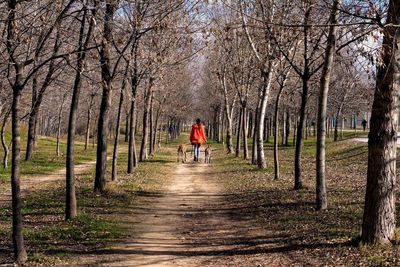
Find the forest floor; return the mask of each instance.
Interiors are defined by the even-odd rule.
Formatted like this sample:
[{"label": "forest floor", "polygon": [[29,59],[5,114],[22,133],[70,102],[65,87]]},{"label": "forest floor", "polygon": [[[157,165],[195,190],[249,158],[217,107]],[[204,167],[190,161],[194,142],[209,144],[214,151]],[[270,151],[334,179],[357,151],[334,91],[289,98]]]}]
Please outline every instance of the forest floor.
[{"label": "forest floor", "polygon": [[[107,195],[97,195],[92,192],[93,168],[88,167],[77,175],[78,218],[68,222],[63,221],[64,182],[38,183],[25,194],[23,207],[25,235],[30,260],[27,266],[400,266],[400,251],[398,245],[385,248],[359,246],[357,238],[360,234],[365,186],[367,147],[364,142],[356,142],[352,139],[337,142],[327,141],[328,211],[316,212],[314,208],[315,190],[314,170],[315,166],[315,141],[311,138],[305,141],[303,157],[303,190],[293,190],[293,146],[280,146],[280,178],[274,181],[271,161],[266,171],[262,171],[248,161],[226,154],[221,144],[213,144],[213,162],[209,165],[190,161],[184,164],[176,163],[176,148],[178,141],[162,148],[155,157],[141,163],[132,175],[124,174],[126,163],[126,151],[120,154],[119,178],[117,182],[109,182]],[[12,266],[10,232],[10,210],[1,203],[0,210],[0,266]],[[272,158],[271,145],[267,143],[266,150],[267,160]]]}]

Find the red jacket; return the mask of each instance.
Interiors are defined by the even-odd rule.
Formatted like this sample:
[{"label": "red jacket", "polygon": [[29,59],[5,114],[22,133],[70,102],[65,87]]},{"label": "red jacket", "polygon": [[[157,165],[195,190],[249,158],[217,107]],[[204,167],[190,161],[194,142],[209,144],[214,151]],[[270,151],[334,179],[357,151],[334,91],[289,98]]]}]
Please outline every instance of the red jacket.
[{"label": "red jacket", "polygon": [[203,124],[202,123],[198,124],[196,123],[192,125],[192,127],[190,135],[190,141],[193,145],[198,144],[202,144],[207,141],[206,137]]}]

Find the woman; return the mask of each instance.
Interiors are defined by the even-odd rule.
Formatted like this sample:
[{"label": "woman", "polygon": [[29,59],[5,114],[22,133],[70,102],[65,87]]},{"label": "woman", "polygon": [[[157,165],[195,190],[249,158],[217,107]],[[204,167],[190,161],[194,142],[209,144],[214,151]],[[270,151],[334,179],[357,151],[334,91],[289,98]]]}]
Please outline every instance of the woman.
[{"label": "woman", "polygon": [[191,143],[194,147],[194,161],[199,161],[200,155],[200,146],[207,141],[204,129],[204,127],[199,118],[197,118],[196,121],[197,122],[193,124],[192,127],[190,135],[190,141]]}]

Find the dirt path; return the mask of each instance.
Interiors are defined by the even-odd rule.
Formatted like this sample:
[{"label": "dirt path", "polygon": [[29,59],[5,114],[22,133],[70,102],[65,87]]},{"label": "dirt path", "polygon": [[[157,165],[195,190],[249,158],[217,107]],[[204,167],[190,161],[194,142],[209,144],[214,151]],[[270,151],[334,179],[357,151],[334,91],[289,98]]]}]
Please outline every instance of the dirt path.
[{"label": "dirt path", "polygon": [[[48,174],[34,175],[29,176],[23,175],[21,178],[20,183],[20,187],[22,196],[24,196],[31,192],[39,190],[41,188],[46,188],[47,185],[54,183],[58,181],[65,180],[66,172],[65,168]],[[8,183],[7,185],[7,189],[2,191],[0,195],[0,201],[1,205],[10,205],[11,199],[11,189]],[[75,175],[80,174],[92,167],[96,164],[96,161],[91,161],[81,164],[75,165]]]},{"label": "dirt path", "polygon": [[[217,183],[212,167],[202,164],[181,164],[176,167],[171,184],[161,193],[143,193],[139,198],[139,203],[136,207],[132,207],[132,214],[124,219],[132,232],[130,239],[121,244],[106,250],[99,251],[97,255],[93,255],[97,260],[96,266],[301,266],[294,263],[292,259],[286,258],[280,251],[281,241],[276,234],[265,231],[246,216],[237,216],[242,210],[234,208],[237,203],[229,203]],[[101,259],[99,263],[99,253]]]}]

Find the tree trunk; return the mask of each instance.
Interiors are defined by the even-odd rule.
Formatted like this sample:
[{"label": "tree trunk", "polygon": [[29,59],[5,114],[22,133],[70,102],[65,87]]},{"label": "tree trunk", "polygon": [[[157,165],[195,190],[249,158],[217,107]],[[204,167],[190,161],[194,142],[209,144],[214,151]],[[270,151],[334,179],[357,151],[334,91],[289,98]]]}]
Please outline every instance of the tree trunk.
[{"label": "tree trunk", "polygon": [[370,122],[370,128],[368,146],[368,161],[367,182],[361,239],[363,243],[372,244],[389,244],[395,237],[396,221],[395,210],[396,166],[396,146],[398,118],[398,101],[400,86],[400,54],[399,49],[400,43],[400,39],[397,26],[400,22],[400,0],[390,0],[389,5],[387,23],[383,30],[384,36],[381,50],[382,62],[378,65],[375,91]]},{"label": "tree trunk", "polygon": [[112,165],[112,181],[116,181],[117,179],[117,169],[118,153],[118,149],[120,132],[120,128],[122,111],[123,104],[126,84],[127,75],[128,75],[129,62],[128,61],[126,68],[121,87],[120,94],[117,117],[116,130],[115,135],[113,152]]},{"label": "tree trunk", "polygon": [[130,127],[129,124],[130,118],[129,120],[130,116],[130,112],[126,112],[125,115],[125,135],[124,135],[125,137],[124,142],[129,142],[129,131]]},{"label": "tree trunk", "polygon": [[66,95],[65,93],[62,97],[61,105],[59,110],[58,117],[57,133],[56,142],[56,152],[57,156],[60,156],[60,138],[61,132],[62,114],[64,105],[65,97],[66,99]]},{"label": "tree trunk", "polygon": [[284,109],[281,114],[282,121],[281,128],[282,126],[281,131],[281,145],[283,146],[285,145],[286,127],[286,119]]},{"label": "tree trunk", "polygon": [[98,122],[97,145],[97,150],[96,171],[94,185],[94,192],[101,193],[105,192],[106,184],[106,172],[107,150],[107,142],[108,130],[109,114],[111,103],[112,85],[112,81],[110,52],[112,44],[112,32],[113,18],[117,5],[117,1],[106,1],[103,28],[103,37],[99,52],[100,60],[102,83],[102,98]]},{"label": "tree trunk", "polygon": [[154,101],[154,91],[152,91],[151,99],[150,103],[149,116],[149,153],[152,158],[154,155],[154,145],[153,147],[155,137],[154,132],[154,111],[153,107]]},{"label": "tree trunk", "polygon": [[[74,164],[74,140],[76,128],[76,120],[78,109],[79,99],[81,87],[81,76],[84,70],[85,60],[87,55],[85,51],[89,44],[94,26],[94,21],[90,20],[89,26],[85,38],[85,26],[87,13],[87,9],[85,7],[83,15],[81,19],[78,48],[80,52],[77,55],[77,64],[70,107],[67,138],[66,172],[66,196],[65,219],[68,220],[76,217],[77,213],[75,187]],[[94,16],[96,11],[95,7],[92,12],[92,16]]]},{"label": "tree trunk", "polygon": [[258,125],[257,144],[257,161],[259,169],[267,169],[267,163],[265,158],[264,149],[263,137],[264,129],[264,124],[265,118],[268,99],[271,86],[272,76],[273,69],[271,61],[269,61],[267,69],[262,72],[263,82],[262,91],[260,95],[260,105]]},{"label": "tree trunk", "polygon": [[330,18],[330,23],[329,32],[325,54],[324,67],[323,65],[320,84],[320,91],[318,105],[317,138],[316,170],[316,210],[323,210],[327,209],[326,177],[325,168],[325,151],[326,133],[325,122],[327,118],[327,103],[330,79],[334,56],[335,51],[337,22],[339,15],[339,7],[341,3],[341,0],[334,0]]},{"label": "tree trunk", "polygon": [[297,145],[296,144],[296,139],[297,129],[298,117],[297,112],[293,119],[293,129],[294,127],[293,132],[293,146]]},{"label": "tree trunk", "polygon": [[258,124],[257,126],[258,118],[258,113],[259,107],[257,106],[255,111],[254,120],[254,126],[252,138],[253,138],[252,140],[253,144],[252,149],[252,164],[257,164],[257,134]]},{"label": "tree trunk", "polygon": [[278,149],[278,133],[279,127],[278,114],[280,101],[285,85],[286,78],[285,77],[283,81],[280,85],[278,93],[276,99],[274,113],[274,177],[275,179],[279,179],[279,168]]},{"label": "tree trunk", "polygon": [[242,118],[243,120],[242,125],[242,129],[243,147],[243,159],[246,160],[248,159],[248,138],[247,140],[248,132],[248,111],[246,106],[243,106],[242,109],[243,114]]},{"label": "tree trunk", "polygon": [[142,162],[147,159],[147,153],[148,131],[149,115],[151,107],[152,95],[152,88],[154,79],[155,78],[151,77],[148,86],[147,91],[145,95],[145,105],[143,115],[142,136],[141,145],[140,150],[139,161]]},{"label": "tree trunk", "polygon": [[8,0],[7,35],[7,40],[6,44],[10,62],[12,62],[15,70],[15,80],[12,86],[13,95],[11,108],[12,120],[12,155],[11,178],[12,204],[12,235],[14,254],[14,260],[19,264],[23,265],[27,259],[27,254],[25,248],[22,227],[22,220],[21,207],[22,203],[20,189],[20,128],[20,115],[19,117],[21,95],[23,87],[21,83],[23,67],[15,61],[14,55],[17,35],[15,27],[16,21],[17,0]]},{"label": "tree trunk", "polygon": [[[306,109],[308,97],[308,74],[302,78],[303,88],[302,93],[300,113],[300,117],[298,122],[296,138],[295,153],[295,182],[294,189],[297,190],[302,188],[303,187],[302,183],[301,156],[303,148],[303,135],[306,113]],[[308,73],[308,69],[306,72]]]},{"label": "tree trunk", "polygon": [[1,128],[1,133],[0,131],[2,145],[4,153],[3,160],[3,168],[5,169],[9,168],[8,167],[9,147],[8,146],[5,139],[5,132],[7,124],[8,121],[10,116],[11,110],[11,108],[10,108],[5,112]]},{"label": "tree trunk", "polygon": [[131,106],[130,110],[130,124],[129,122],[130,128],[129,133],[128,156],[128,166],[127,173],[133,173],[133,169],[137,166],[137,160],[136,149],[135,134],[136,114],[136,96],[137,88],[132,88],[133,93],[132,94]]},{"label": "tree trunk", "polygon": [[93,107],[95,94],[91,94],[91,96],[89,106],[87,112],[87,121],[86,125],[85,140],[85,150],[87,150],[89,144],[90,138],[90,129],[92,118],[92,109]]},{"label": "tree trunk", "polygon": [[240,110],[239,115],[237,130],[236,143],[236,147],[235,156],[238,157],[240,156],[240,141],[242,124],[243,111],[241,106],[239,109]]},{"label": "tree trunk", "polygon": [[12,198],[13,227],[12,225],[13,232],[12,234],[14,250],[14,255],[16,262],[20,263],[24,263],[27,259],[27,254],[25,248],[23,235],[22,230],[22,217],[21,210],[22,202],[20,188],[20,116],[19,118],[20,107],[19,109],[21,97],[22,87],[17,84],[13,89],[12,117],[12,163],[11,176]]},{"label": "tree trunk", "polygon": [[285,127],[286,125],[285,138],[285,146],[289,146],[289,142],[290,128],[291,121],[290,118],[290,113],[288,108],[286,111],[286,122]]}]

